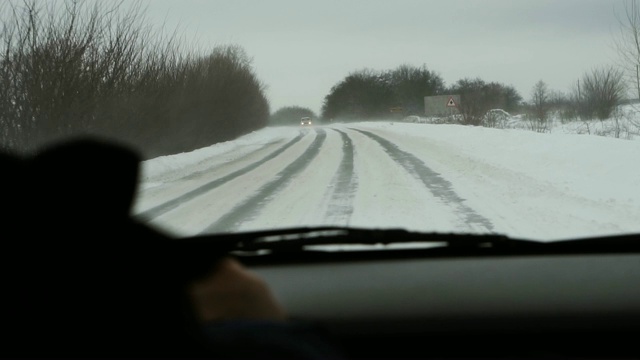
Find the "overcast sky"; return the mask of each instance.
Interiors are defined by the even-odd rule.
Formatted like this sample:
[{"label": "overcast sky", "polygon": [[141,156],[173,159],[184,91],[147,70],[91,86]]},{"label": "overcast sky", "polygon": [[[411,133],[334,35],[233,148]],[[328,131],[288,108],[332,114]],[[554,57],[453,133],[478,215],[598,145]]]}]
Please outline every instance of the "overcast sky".
[{"label": "overcast sky", "polygon": [[312,0],[152,0],[146,3],[148,20],[166,24],[170,29],[179,26],[179,32],[202,48],[212,48],[216,45],[235,44],[242,46],[253,59],[256,74],[266,85],[272,111],[291,105],[307,107],[318,113],[329,90],[352,71],[367,68],[378,70],[392,69],[401,64],[422,65],[440,74],[447,86],[464,77],[479,77],[486,81],[495,81],[514,86],[525,99],[529,99],[534,83],[542,78],[551,89],[565,91],[586,71],[598,66],[615,63],[616,57],[611,40],[618,29],[614,10],[621,11],[624,2],[619,0]]}]

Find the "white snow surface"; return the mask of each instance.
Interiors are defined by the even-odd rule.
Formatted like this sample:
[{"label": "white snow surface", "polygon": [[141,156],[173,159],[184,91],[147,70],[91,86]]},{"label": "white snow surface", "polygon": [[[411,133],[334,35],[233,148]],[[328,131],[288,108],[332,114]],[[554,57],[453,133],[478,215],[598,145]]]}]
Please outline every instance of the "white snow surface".
[{"label": "white snow surface", "polygon": [[[404,228],[408,230],[465,233],[498,233],[518,238],[547,241],[640,232],[640,142],[592,135],[564,133],[538,133],[524,130],[392,122],[358,122],[306,128],[290,127],[269,127],[236,139],[191,152],[143,161],[142,177],[134,213],[139,214],[257,162],[254,168],[154,218],[143,220],[169,233],[182,236],[197,235],[244,203],[253,201],[256,206],[228,232],[303,226],[334,225],[373,228]],[[394,144],[402,154],[410,154],[446,181],[459,200],[457,205],[436,194],[374,140],[360,131],[372,133]],[[288,167],[310,147],[322,131],[327,135],[318,153],[301,171],[283,179]],[[344,134],[351,140],[354,153],[349,188],[337,182],[346,151]],[[489,228],[464,223],[464,211],[480,216],[490,224]],[[297,137],[302,131],[303,137],[274,158],[260,163],[261,159]],[[281,180],[274,193],[255,199],[267,185]]]}]

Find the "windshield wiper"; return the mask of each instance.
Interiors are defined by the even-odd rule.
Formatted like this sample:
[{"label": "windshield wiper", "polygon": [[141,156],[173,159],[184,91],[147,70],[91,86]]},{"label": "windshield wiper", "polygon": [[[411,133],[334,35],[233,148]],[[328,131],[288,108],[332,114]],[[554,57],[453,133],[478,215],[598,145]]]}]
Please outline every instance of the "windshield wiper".
[{"label": "windshield wiper", "polygon": [[[188,279],[204,276],[217,259],[229,255],[242,257],[246,262],[260,262],[271,263],[327,261],[353,261],[377,258],[418,258],[509,256],[580,254],[627,254],[640,253],[640,234],[612,236],[545,242],[510,238],[503,235],[491,234],[427,233],[409,231],[404,229],[367,229],[344,227],[303,227],[238,233],[201,235],[192,237],[176,239],[171,249],[184,265],[181,270]],[[398,248],[397,244],[407,245]]]},{"label": "windshield wiper", "polygon": [[460,249],[465,248],[484,248],[507,247],[513,246],[517,242],[521,244],[534,242],[519,240],[512,240],[505,236],[491,234],[471,236],[456,234],[414,232],[403,229],[369,229],[338,227],[321,227],[317,228],[309,228],[289,229],[285,231],[267,232],[262,233],[257,237],[241,242],[237,250],[246,251],[266,250],[275,251],[299,251],[319,248],[323,246],[340,245],[353,245],[380,246],[396,244],[405,244],[409,245],[430,244]]},{"label": "windshield wiper", "polygon": [[369,246],[399,244],[434,244],[433,251],[444,247],[447,251],[483,253],[508,252],[526,253],[539,251],[556,253],[575,252],[634,252],[640,249],[639,235],[630,235],[544,242],[511,238],[497,234],[422,233],[400,229],[368,229],[344,227],[304,227],[229,234],[203,235],[186,239],[185,241],[228,251],[245,252],[267,251],[272,252],[289,252],[312,251],[320,246],[343,245],[365,245]]}]

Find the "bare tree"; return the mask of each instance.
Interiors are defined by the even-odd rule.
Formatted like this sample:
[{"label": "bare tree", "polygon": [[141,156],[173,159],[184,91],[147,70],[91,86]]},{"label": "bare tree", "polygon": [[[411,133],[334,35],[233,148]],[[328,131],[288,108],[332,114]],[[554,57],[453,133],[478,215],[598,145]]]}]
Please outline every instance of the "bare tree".
[{"label": "bare tree", "polygon": [[532,92],[531,107],[532,105],[532,112],[528,117],[531,130],[539,132],[545,132],[549,130],[549,117],[550,103],[549,105],[550,92],[546,83],[541,80],[534,85]]},{"label": "bare tree", "polygon": [[624,70],[626,76],[629,83],[633,85],[634,91],[640,99],[640,5],[637,0],[625,0],[622,14],[615,13],[619,24],[619,33],[614,38],[614,44],[618,54],[620,65]]}]

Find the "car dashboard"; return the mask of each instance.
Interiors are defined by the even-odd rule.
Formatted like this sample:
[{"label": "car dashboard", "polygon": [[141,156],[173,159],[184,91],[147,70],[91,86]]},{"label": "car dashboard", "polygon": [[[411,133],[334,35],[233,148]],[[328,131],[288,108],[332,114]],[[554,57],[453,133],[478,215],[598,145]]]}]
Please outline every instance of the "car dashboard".
[{"label": "car dashboard", "polygon": [[241,261],[265,280],[293,319],[314,324],[324,329],[349,358],[392,357],[508,357],[635,358],[640,356],[636,338],[640,324],[640,254],[634,253],[492,256],[412,257],[410,250],[387,256],[378,251],[351,256],[343,253],[336,257],[328,253],[313,261],[282,261],[240,257]]}]

